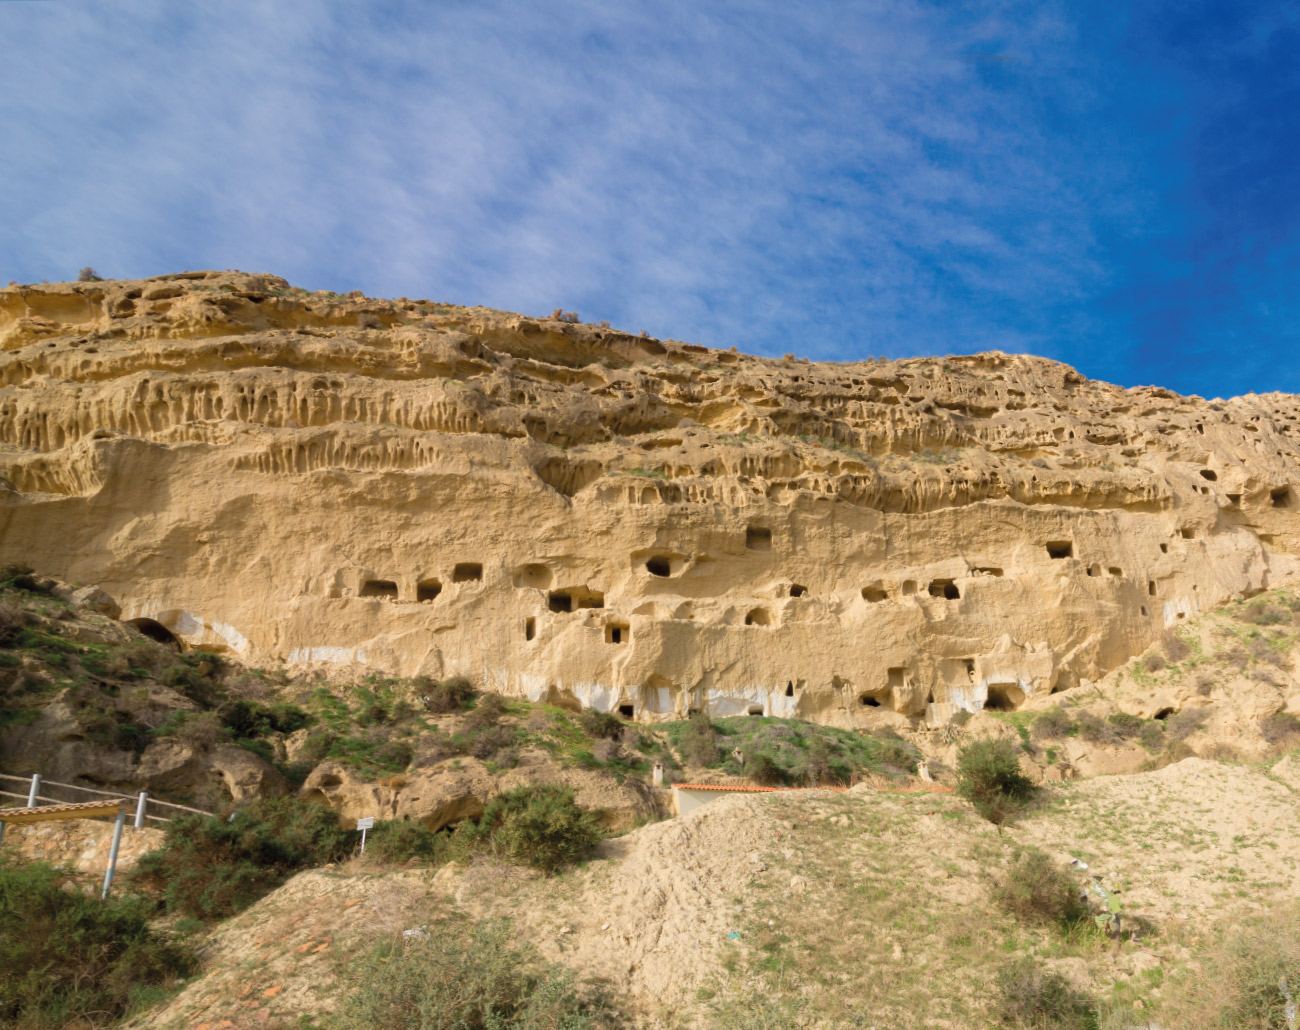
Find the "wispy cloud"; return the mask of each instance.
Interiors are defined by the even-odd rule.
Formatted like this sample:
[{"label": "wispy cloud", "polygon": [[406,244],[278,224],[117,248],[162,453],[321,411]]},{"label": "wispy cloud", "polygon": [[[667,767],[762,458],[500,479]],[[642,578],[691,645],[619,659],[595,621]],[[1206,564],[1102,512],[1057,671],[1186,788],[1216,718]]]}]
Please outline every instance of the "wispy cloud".
[{"label": "wispy cloud", "polygon": [[523,2],[380,3],[227,0],[194,6],[147,2],[0,5],[0,89],[12,102],[0,196],[0,272],[19,279],[66,277],[87,262],[112,275],[142,275],[189,266],[272,270],[304,285],[424,296],[536,312],[562,305],[625,327],[725,346],[835,358],[1004,347],[1065,355],[1104,330],[1086,305],[1112,278],[1098,234],[1144,215],[1133,199],[1128,155],[1095,127],[1099,81],[1063,8],[1011,0],[945,6],[916,0],[883,0],[870,4]]}]

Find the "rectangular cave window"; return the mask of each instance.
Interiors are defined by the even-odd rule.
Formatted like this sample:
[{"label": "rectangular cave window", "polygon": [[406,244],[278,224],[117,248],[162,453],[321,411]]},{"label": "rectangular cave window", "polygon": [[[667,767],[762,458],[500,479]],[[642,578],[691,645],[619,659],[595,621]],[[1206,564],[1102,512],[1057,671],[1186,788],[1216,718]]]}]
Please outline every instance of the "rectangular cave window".
[{"label": "rectangular cave window", "polygon": [[756,608],[749,611],[745,617],[744,623],[747,627],[753,625],[760,626],[771,626],[771,617],[769,612],[762,608]]},{"label": "rectangular cave window", "polygon": [[1148,594],[1153,597],[1157,596],[1157,586],[1155,580],[1150,580],[1148,583]]},{"label": "rectangular cave window", "polygon": [[530,641],[534,639],[536,635],[536,618],[530,617],[525,620],[524,631],[526,640]]},{"label": "rectangular cave window", "polygon": [[807,592],[807,587],[799,584],[792,584],[789,589],[789,596],[793,598],[803,597]]},{"label": "rectangular cave window", "polygon": [[933,597],[954,600],[960,598],[960,592],[953,579],[936,579],[931,582],[928,589],[929,594]]},{"label": "rectangular cave window", "polygon": [[861,592],[863,599],[869,603],[877,603],[885,601],[888,596],[886,591],[881,586],[870,586],[863,588]]},{"label": "rectangular cave window", "polygon": [[746,529],[746,549],[754,551],[770,551],[772,543],[771,529],[751,526]]},{"label": "rectangular cave window", "polygon": [[437,579],[421,580],[417,586],[417,600],[421,602],[431,601],[437,598],[441,592],[442,588],[441,582]]},{"label": "rectangular cave window", "polygon": [[628,625],[624,624],[610,624],[605,627],[605,639],[607,643],[614,644],[621,644],[626,643],[630,636],[630,629]]},{"label": "rectangular cave window", "polygon": [[1109,575],[1113,577],[1122,577],[1123,573],[1121,568],[1117,567],[1109,567],[1108,570]]},{"label": "rectangular cave window", "polygon": [[747,714],[750,716],[763,716],[764,712],[762,705],[750,705]]},{"label": "rectangular cave window", "polygon": [[1160,543],[1160,549],[1161,553],[1168,553],[1168,543]]},{"label": "rectangular cave window", "polygon": [[906,667],[892,667],[887,670],[887,684],[890,689],[900,689],[904,686],[905,676],[907,671]]},{"label": "rectangular cave window", "polygon": [[548,596],[548,607],[550,611],[558,613],[569,613],[573,611],[573,599],[570,594],[561,592],[551,592]]},{"label": "rectangular cave window", "polygon": [[1055,559],[1065,559],[1073,557],[1073,544],[1069,541],[1047,542],[1046,548],[1050,558]]},{"label": "rectangular cave window", "polygon": [[880,707],[881,703],[879,699],[872,695],[864,693],[859,696],[859,705],[867,707]]},{"label": "rectangular cave window", "polygon": [[630,704],[620,704],[618,707],[618,714],[624,718],[630,719],[634,718],[634,705]]},{"label": "rectangular cave window", "polygon": [[1290,507],[1290,491],[1289,487],[1282,487],[1270,491],[1270,501],[1272,506],[1282,508]]},{"label": "rectangular cave window", "polygon": [[1227,493],[1227,498],[1231,506],[1239,507],[1242,499],[1242,494],[1238,493]]},{"label": "rectangular cave window", "polygon": [[784,696],[789,698],[794,696],[794,688],[793,681],[788,681],[787,686],[785,689]]},{"label": "rectangular cave window", "polygon": [[372,597],[396,599],[398,595],[397,585],[394,581],[378,580],[366,580],[360,591],[360,597]]},{"label": "rectangular cave window", "polygon": [[578,608],[595,609],[599,609],[604,607],[604,598],[603,593],[595,591],[586,591],[575,594]]},{"label": "rectangular cave window", "polygon": [[917,585],[915,581],[911,580],[905,580],[901,585],[901,593],[905,596],[915,595],[917,589]]},{"label": "rectangular cave window", "polygon": [[482,580],[483,568],[482,563],[460,563],[453,568],[453,581],[457,583]]},{"label": "rectangular cave window", "polygon": [[1184,539],[1194,539],[1196,534],[1194,527],[1182,527],[1179,532],[1181,537]]}]

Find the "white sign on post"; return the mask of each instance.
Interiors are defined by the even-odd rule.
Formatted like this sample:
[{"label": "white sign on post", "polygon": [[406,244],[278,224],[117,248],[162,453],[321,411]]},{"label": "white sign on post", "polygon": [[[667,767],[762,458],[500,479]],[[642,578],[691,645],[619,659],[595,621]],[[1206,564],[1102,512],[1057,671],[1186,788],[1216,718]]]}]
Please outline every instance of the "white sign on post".
[{"label": "white sign on post", "polygon": [[357,820],[356,829],[361,830],[362,836],[360,854],[364,855],[366,836],[366,831],[374,826],[374,817],[365,817]]}]

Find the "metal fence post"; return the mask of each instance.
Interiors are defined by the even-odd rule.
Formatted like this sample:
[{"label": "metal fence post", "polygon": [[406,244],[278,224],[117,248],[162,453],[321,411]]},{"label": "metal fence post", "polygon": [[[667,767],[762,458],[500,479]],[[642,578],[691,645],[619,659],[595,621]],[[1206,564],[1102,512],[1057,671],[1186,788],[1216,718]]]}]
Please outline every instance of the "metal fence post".
[{"label": "metal fence post", "polygon": [[40,773],[35,773],[32,777],[27,803],[27,808],[35,807],[41,779]]},{"label": "metal fence post", "polygon": [[119,812],[114,828],[109,859],[100,900],[106,900],[113,880],[121,839],[126,818],[127,811],[124,806]]},{"label": "metal fence post", "polygon": [[144,827],[145,812],[147,800],[147,792],[139,792],[139,794],[136,812],[134,822],[134,828],[138,830]]}]

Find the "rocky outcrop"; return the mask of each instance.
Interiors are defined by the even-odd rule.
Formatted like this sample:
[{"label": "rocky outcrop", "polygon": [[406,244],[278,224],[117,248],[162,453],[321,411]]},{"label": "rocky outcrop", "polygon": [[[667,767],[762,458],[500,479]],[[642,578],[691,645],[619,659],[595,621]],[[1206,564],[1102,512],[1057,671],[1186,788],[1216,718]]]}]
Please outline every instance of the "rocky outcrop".
[{"label": "rocky outcrop", "polygon": [[541,752],[525,752],[516,768],[497,774],[475,758],[462,757],[446,760],[433,767],[372,782],[340,762],[327,761],[315,767],[301,787],[301,797],[329,805],[345,824],[368,816],[415,821],[434,831],[468,818],[478,818],[494,795],[519,786],[552,783],[572,787],[579,806],[599,813],[605,827],[618,832],[662,815],[654,789],[631,777],[620,784],[607,775],[558,766]]},{"label": "rocky outcrop", "polygon": [[1276,583],[1300,569],[1300,400],[1279,393],[1217,401],[1095,382],[1054,361],[1004,354],[832,364],[769,360],[567,322],[416,301],[301,292],[275,276],[198,272],[139,281],[22,286],[0,291],[0,558],[24,560],[66,582],[94,583],[146,632],[264,663],[283,661],[305,669],[465,676],[500,693],[615,709],[647,722],[707,710],[792,715],[840,725],[874,725],[888,714],[940,724],[960,709],[1009,708],[1102,676],[1199,611]]}]

